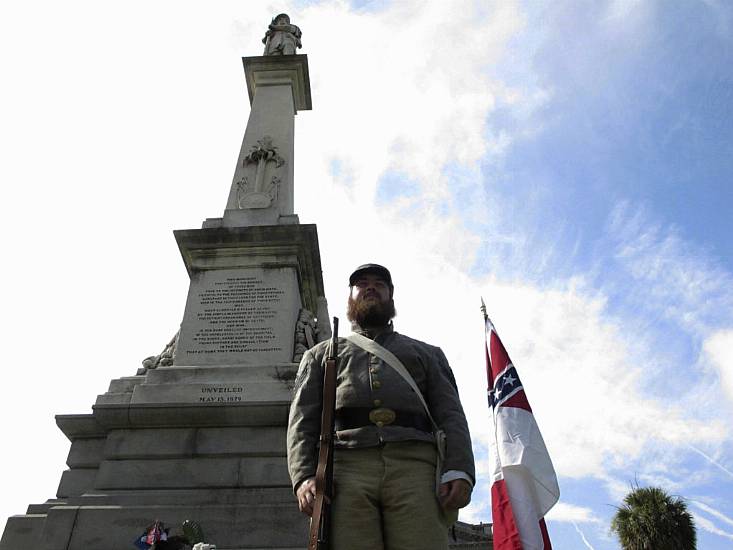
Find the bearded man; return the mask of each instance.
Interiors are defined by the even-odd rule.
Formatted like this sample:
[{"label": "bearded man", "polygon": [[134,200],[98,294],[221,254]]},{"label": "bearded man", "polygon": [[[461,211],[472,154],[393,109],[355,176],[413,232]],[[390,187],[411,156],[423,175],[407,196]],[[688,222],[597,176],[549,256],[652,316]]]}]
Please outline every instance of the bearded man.
[{"label": "bearded man", "polygon": [[[392,319],[395,315],[394,290],[390,272],[379,264],[365,264],[356,269],[349,278],[348,315],[354,334],[346,338],[339,338],[334,455],[334,490],[331,541],[333,550],[446,550],[448,542],[448,526],[457,518],[457,510],[469,504],[475,477],[470,437],[453,374],[442,351],[438,348],[397,333],[393,330]],[[315,494],[315,477],[322,405],[323,370],[329,343],[323,342],[306,352],[300,364],[290,414],[287,436],[288,468],[300,510],[311,516]],[[438,490],[436,495],[436,453],[435,425],[446,433],[447,446],[438,477]],[[424,400],[415,393],[395,362],[405,367]]]}]

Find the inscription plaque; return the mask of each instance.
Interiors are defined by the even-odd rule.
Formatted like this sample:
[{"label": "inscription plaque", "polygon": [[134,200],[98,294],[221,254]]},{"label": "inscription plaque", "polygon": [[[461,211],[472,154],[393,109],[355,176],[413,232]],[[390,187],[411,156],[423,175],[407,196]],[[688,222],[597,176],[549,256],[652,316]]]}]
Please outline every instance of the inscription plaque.
[{"label": "inscription plaque", "polygon": [[244,389],[242,386],[201,386],[201,394],[198,400],[201,403],[221,403],[228,402],[226,403],[240,402],[242,401]]},{"label": "inscription plaque", "polygon": [[295,271],[291,268],[247,268],[243,269],[203,271],[192,277],[175,361],[175,365],[222,365],[283,363],[292,361],[294,329],[301,303]]}]

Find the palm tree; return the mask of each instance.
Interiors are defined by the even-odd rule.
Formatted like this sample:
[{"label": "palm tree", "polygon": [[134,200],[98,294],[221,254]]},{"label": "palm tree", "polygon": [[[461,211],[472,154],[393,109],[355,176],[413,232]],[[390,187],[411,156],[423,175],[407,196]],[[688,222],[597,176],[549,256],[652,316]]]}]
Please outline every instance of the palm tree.
[{"label": "palm tree", "polygon": [[696,530],[692,516],[687,510],[687,506],[682,499],[668,495],[664,490],[656,487],[640,487],[636,486],[625,496],[623,506],[619,507],[612,520],[611,530],[616,533],[624,550],[696,550]]}]

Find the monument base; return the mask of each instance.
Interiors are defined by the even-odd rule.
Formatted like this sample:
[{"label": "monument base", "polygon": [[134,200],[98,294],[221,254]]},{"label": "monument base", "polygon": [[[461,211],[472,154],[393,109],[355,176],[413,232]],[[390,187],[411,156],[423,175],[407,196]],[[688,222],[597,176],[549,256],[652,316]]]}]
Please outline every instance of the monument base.
[{"label": "monument base", "polygon": [[160,367],[141,375],[113,380],[107,393],[99,396],[91,414],[57,415],[57,424],[71,441],[71,448],[55,499],[29,506],[26,514],[9,518],[0,545],[0,549],[83,550],[93,548],[128,550],[147,525],[159,518],[174,534],[185,519],[200,523],[207,541],[222,549],[278,549],[303,548],[307,539],[307,518],[298,512],[287,472],[285,452],[285,437],[288,409],[297,363],[266,366]]},{"label": "monument base", "polygon": [[[0,546],[9,550],[87,550],[92,549],[115,550],[131,550],[136,539],[153,520],[162,517],[166,527],[171,527],[171,534],[181,534],[180,525],[187,519],[195,518],[203,526],[207,541],[215,542],[219,550],[261,549],[275,550],[304,549],[307,538],[307,518],[298,512],[291,492],[287,494],[264,495],[256,491],[242,491],[236,498],[250,503],[221,503],[217,497],[208,499],[191,493],[171,496],[173,500],[196,499],[199,503],[185,504],[119,505],[115,499],[113,504],[96,503],[94,496],[37,506],[45,512],[9,518]],[[144,495],[132,494],[129,496],[142,500]]]}]

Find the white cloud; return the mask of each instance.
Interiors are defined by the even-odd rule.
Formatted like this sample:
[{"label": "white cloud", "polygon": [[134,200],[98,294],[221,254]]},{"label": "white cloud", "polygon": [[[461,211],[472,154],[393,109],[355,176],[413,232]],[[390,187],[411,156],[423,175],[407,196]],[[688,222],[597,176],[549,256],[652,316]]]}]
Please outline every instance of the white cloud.
[{"label": "white cloud", "polygon": [[733,472],[728,468],[719,462],[719,460],[711,456],[700,449],[692,445],[687,446],[694,452],[698,454],[711,464],[715,466],[730,477],[733,478]]},{"label": "white cloud", "polygon": [[576,522],[572,522],[573,525],[576,531],[581,538],[581,540],[587,549],[591,550],[595,550],[594,548],[588,540],[584,533],[577,524]]},{"label": "white cloud", "polygon": [[731,351],[733,348],[733,329],[715,331],[707,337],[703,344],[703,354],[718,376],[723,392],[733,404],[733,355]]},{"label": "white cloud", "polygon": [[733,533],[727,532],[721,529],[715,525],[712,521],[696,512],[692,512],[696,525],[704,530],[716,535],[733,540]]},{"label": "white cloud", "polygon": [[601,521],[590,508],[575,505],[560,501],[551,509],[546,518],[552,521],[576,523],[601,523]]},{"label": "white cloud", "polygon": [[733,277],[702,251],[695,244],[684,239],[674,227],[665,227],[640,208],[633,208],[626,202],[620,202],[610,216],[608,229],[611,237],[616,243],[615,258],[631,277],[631,283],[626,290],[629,302],[639,304],[640,308],[660,313],[690,333],[704,336],[721,325],[730,324],[733,307]]},{"label": "white cloud", "polygon": [[717,519],[729,525],[733,526],[733,519],[727,516],[718,510],[698,500],[691,500],[691,503],[705,512],[711,515]]},{"label": "white cloud", "polygon": [[605,470],[608,462],[619,465],[649,453],[649,443],[679,445],[689,440],[720,441],[725,432],[720,424],[700,422],[687,418],[683,409],[651,398],[644,391],[644,359],[632,344],[637,335],[626,334],[608,317],[603,296],[592,296],[577,283],[564,289],[546,290],[514,284],[495,287],[489,294],[492,298],[493,318],[519,372],[558,471],[568,477],[600,476]]},{"label": "white cloud", "polygon": [[[300,25],[308,31],[308,49],[316,117],[304,116],[298,123],[300,132],[309,138],[298,143],[298,167],[306,173],[317,176],[307,186],[330,193],[332,181],[327,171],[329,161],[333,158],[348,166],[361,209],[372,202],[380,176],[387,170],[393,170],[418,183],[424,204],[443,204],[447,201],[449,182],[442,173],[449,162],[469,165],[476,162],[486,151],[486,117],[502,89],[487,77],[484,68],[496,60],[504,44],[522,23],[515,7],[504,3],[488,13],[477,13],[473,2],[448,3],[428,3],[400,2],[374,13],[354,13],[343,3],[314,6],[303,12]],[[300,193],[297,206],[301,212],[320,211],[322,194]]]}]

